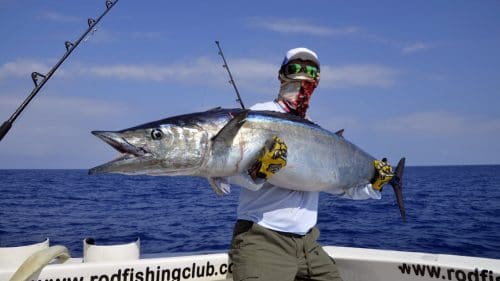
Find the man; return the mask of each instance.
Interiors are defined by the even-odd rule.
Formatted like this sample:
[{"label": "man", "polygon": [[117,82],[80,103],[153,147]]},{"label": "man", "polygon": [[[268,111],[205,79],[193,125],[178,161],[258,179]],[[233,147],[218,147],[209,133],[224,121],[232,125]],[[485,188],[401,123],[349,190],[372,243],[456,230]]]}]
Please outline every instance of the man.
[{"label": "man", "polygon": [[[253,165],[248,169],[247,182],[238,182],[242,187],[239,200],[237,220],[234,230],[230,254],[233,264],[233,277],[234,281],[247,280],[291,280],[341,280],[335,263],[316,241],[319,236],[319,231],[316,227],[319,192],[294,191],[269,184],[266,180],[286,165],[287,144],[276,135],[263,149]],[[291,114],[305,118],[311,96],[320,81],[320,65],[317,55],[307,48],[296,48],[288,51],[279,71],[280,89],[277,99],[273,101],[254,105],[251,109],[276,111]],[[382,161],[376,161],[375,167],[379,172],[372,184],[355,188],[352,193],[342,196],[357,199],[380,198],[380,188],[393,177],[391,167]]]}]

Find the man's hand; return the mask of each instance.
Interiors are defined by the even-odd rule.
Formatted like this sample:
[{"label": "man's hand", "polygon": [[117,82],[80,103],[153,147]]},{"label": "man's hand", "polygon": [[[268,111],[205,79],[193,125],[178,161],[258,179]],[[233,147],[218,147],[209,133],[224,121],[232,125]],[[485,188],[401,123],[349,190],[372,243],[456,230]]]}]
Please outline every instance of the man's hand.
[{"label": "man's hand", "polygon": [[373,164],[376,171],[374,178],[371,183],[372,183],[372,187],[376,190],[381,191],[384,185],[390,181],[394,176],[394,173],[392,168],[387,162],[387,160],[388,159],[384,158],[380,161],[378,160],[374,160]]},{"label": "man's hand", "polygon": [[287,160],[287,147],[284,141],[278,137],[274,136],[271,141],[266,144],[259,155],[259,156],[255,162],[248,171],[249,174],[253,181],[257,183],[268,180],[270,177],[286,166]]}]

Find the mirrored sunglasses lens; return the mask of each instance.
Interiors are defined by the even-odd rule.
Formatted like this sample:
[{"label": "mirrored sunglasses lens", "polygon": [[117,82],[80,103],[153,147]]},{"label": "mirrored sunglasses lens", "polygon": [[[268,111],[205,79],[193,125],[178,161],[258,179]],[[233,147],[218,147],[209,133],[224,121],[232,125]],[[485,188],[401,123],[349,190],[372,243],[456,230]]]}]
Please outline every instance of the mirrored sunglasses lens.
[{"label": "mirrored sunglasses lens", "polygon": [[305,66],[306,74],[313,78],[316,78],[317,74],[318,71],[316,67],[308,65],[309,66]]},{"label": "mirrored sunglasses lens", "polygon": [[287,70],[288,74],[296,74],[300,72],[302,67],[300,64],[290,64],[287,66]]}]

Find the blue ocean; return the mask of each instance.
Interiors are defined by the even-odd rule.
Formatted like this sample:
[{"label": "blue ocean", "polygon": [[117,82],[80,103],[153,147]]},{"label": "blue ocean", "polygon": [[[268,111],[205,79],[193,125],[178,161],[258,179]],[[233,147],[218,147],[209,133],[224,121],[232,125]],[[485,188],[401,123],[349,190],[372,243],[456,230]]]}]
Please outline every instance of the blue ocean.
[{"label": "blue ocean", "polygon": [[[0,246],[16,246],[41,241],[48,237],[52,245],[61,244],[69,248],[73,256],[82,256],[82,239],[89,237],[95,238],[98,244],[128,243],[140,237],[142,253],[166,253],[227,250],[229,246],[240,188],[234,186],[231,194],[221,197],[216,196],[205,179],[189,177],[163,177],[108,175],[88,176],[86,170],[0,170]],[[404,196],[407,213],[407,222],[402,222],[392,189],[386,186],[381,200],[352,201],[321,193],[318,226],[321,231],[320,244],[329,245],[475,256],[500,259],[500,165],[485,166],[463,166],[407,167],[404,176],[405,183]]]}]

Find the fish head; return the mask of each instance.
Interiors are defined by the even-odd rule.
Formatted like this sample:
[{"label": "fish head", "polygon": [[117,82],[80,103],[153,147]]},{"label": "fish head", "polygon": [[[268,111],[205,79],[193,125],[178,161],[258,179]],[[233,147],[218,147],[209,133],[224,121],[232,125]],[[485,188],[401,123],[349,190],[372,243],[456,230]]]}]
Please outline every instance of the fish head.
[{"label": "fish head", "polygon": [[202,164],[205,155],[208,137],[206,132],[200,126],[192,125],[166,124],[160,121],[158,121],[120,131],[92,131],[92,133],[121,153],[118,158],[102,165],[93,168],[89,170],[89,174],[114,173],[133,175],[147,174],[150,175],[193,175]]}]

